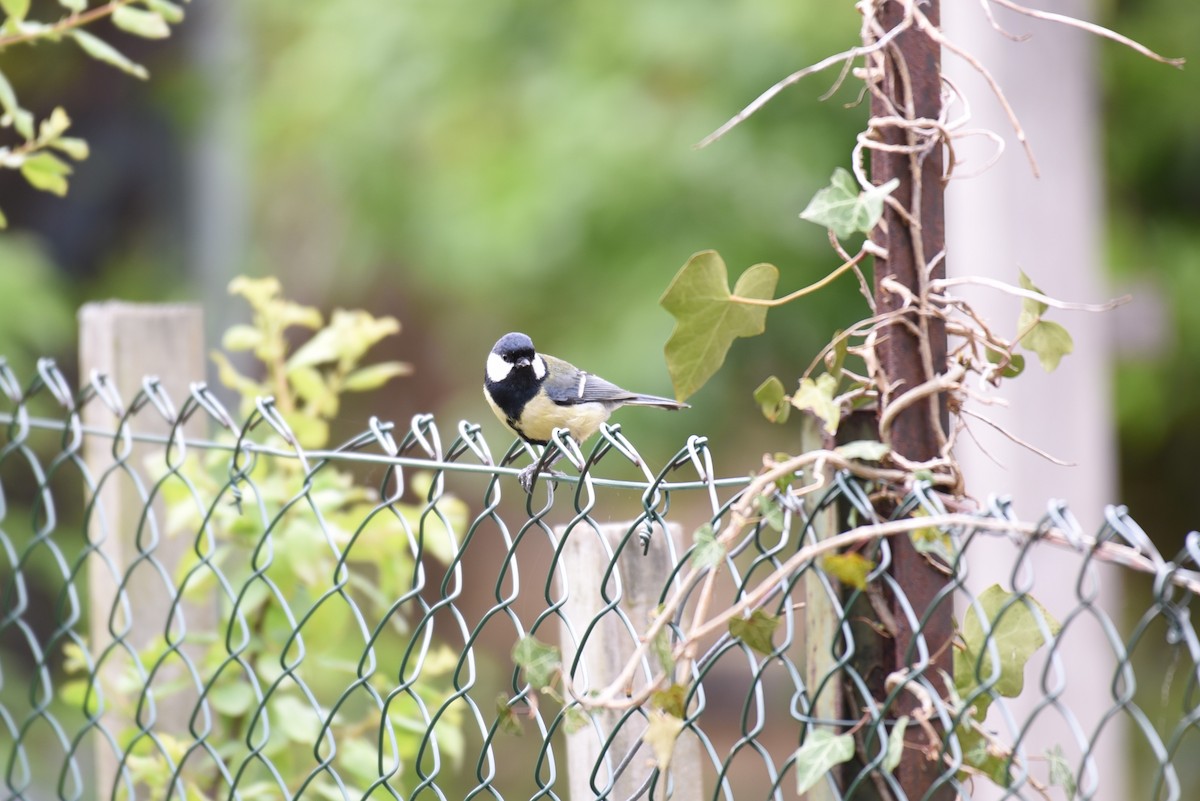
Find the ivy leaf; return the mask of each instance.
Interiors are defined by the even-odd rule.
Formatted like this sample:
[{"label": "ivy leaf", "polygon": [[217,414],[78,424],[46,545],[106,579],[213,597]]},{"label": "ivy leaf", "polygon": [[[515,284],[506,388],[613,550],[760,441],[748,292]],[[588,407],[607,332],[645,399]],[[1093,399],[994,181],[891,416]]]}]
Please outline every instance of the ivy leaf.
[{"label": "ivy leaf", "polygon": [[[1027,314],[1032,318],[1038,318],[1049,308],[1047,304],[1041,301],[1034,299],[1022,297],[1022,314]],[[1021,288],[1044,295],[1045,293],[1038,287],[1037,287],[1023,270],[1019,270],[1018,282]]]},{"label": "ivy leaf", "polygon": [[654,754],[656,766],[660,771],[665,772],[669,766],[677,738],[684,725],[682,719],[658,709],[651,709],[648,716],[648,724],[647,729],[642,738],[645,743],[650,746]]},{"label": "ivy leaf", "polygon": [[832,230],[838,238],[845,238],[856,232],[869,233],[882,217],[884,198],[899,186],[899,179],[893,179],[882,185],[862,191],[853,175],[843,168],[837,168],[832,175],[830,185],[818,191],[801,214],[801,218]]},{"label": "ivy leaf", "polygon": [[1036,354],[1044,370],[1049,373],[1055,370],[1063,357],[1073,351],[1073,340],[1069,332],[1061,325],[1052,321],[1040,320],[1025,334],[1021,341],[1023,346]]},{"label": "ivy leaf", "polygon": [[652,648],[661,668],[669,676],[674,672],[675,662],[671,646],[670,629],[664,625],[658,632],[652,642]]},{"label": "ivy leaf", "polygon": [[[677,320],[665,347],[665,356],[677,398],[683,400],[696,392],[722,365],[735,338],[760,335],[765,328],[766,307],[733,302],[728,284],[728,269],[716,251],[708,250],[693,255],[674,277],[658,302]],[[740,297],[768,299],[773,297],[779,273],[772,264],[756,264],[745,271],[736,282],[732,293]]]},{"label": "ivy leaf", "polygon": [[[1042,314],[1049,308],[1046,303],[1028,298],[1022,298],[1022,309],[1018,319],[1018,330],[1023,332],[1020,342],[1023,347],[1036,354],[1044,370],[1049,373],[1056,369],[1062,358],[1073,351],[1073,340],[1068,331],[1062,325],[1042,319]],[[1021,288],[1044,294],[1029,278],[1024,272],[1019,271],[1019,281]]]},{"label": "ivy leaf", "polygon": [[772,639],[773,633],[780,623],[780,618],[764,613],[761,609],[755,609],[748,618],[735,616],[729,619],[728,628],[731,636],[743,643],[764,656],[769,656],[774,650]]},{"label": "ivy leaf", "polygon": [[123,71],[143,80],[148,78],[149,74],[145,67],[131,60],[111,45],[87,31],[77,28],[70,31],[69,34],[89,56],[102,62],[107,63]]},{"label": "ivy leaf", "polygon": [[809,734],[803,745],[795,752],[797,794],[803,795],[835,767],[848,761],[854,756],[855,747],[853,737],[848,734],[837,735],[821,729],[813,729]]},{"label": "ivy leaf", "polygon": [[677,718],[683,719],[685,711],[684,706],[687,689],[684,685],[676,683],[664,690],[659,690],[652,693],[650,700],[651,706]]},{"label": "ivy leaf", "polygon": [[566,734],[572,734],[585,728],[591,720],[590,715],[585,710],[578,706],[569,706],[561,711],[564,720],[562,728]]},{"label": "ivy leaf", "polygon": [[256,705],[257,700],[253,688],[246,682],[229,682],[216,686],[209,692],[208,699],[214,709],[221,714],[230,717],[237,717],[243,715]]},{"label": "ivy leaf", "polygon": [[540,690],[548,687],[561,666],[561,656],[558,648],[541,642],[534,637],[527,635],[517,642],[512,651],[513,662],[524,671],[526,679],[533,688]]},{"label": "ivy leaf", "polygon": [[854,551],[842,554],[831,554],[822,558],[822,566],[826,573],[838,579],[841,583],[859,590],[865,589],[868,576],[877,564]]},{"label": "ivy leaf", "polygon": [[775,376],[770,376],[755,390],[753,395],[754,399],[759,405],[764,416],[768,421],[782,424],[786,422],[789,416],[791,408],[786,395],[783,383]]},{"label": "ivy leaf", "polygon": [[[913,530],[909,534],[909,538],[917,553],[935,555],[947,566],[954,565],[958,558],[958,550],[951,535],[947,532],[935,526],[928,526]],[[925,509],[917,509],[909,516],[914,519],[929,516]]]},{"label": "ivy leaf", "polygon": [[835,452],[847,459],[854,459],[871,462],[879,462],[890,453],[890,446],[874,440],[858,440],[835,447]]},{"label": "ivy leaf", "polygon": [[1018,353],[1006,354],[987,348],[986,353],[987,361],[993,364],[999,364],[1003,359],[1007,358],[1007,364],[1001,369],[999,374],[1005,378],[1014,378],[1018,376],[1023,372],[1025,365],[1025,357]]},{"label": "ivy leaf", "polygon": [[895,723],[888,737],[888,743],[882,767],[886,773],[892,773],[898,766],[902,758],[904,742],[904,734],[910,719],[906,716],[901,716]]},{"label": "ivy leaf", "polygon": [[834,376],[826,372],[815,380],[806,377],[801,381],[798,391],[792,396],[791,403],[798,409],[810,411],[823,421],[826,432],[831,435],[835,434],[840,422],[841,413],[839,405],[833,401],[838,381]]},{"label": "ivy leaf", "polygon": [[60,196],[66,195],[68,184],[66,177],[73,171],[70,165],[48,152],[42,151],[35,154],[26,159],[21,165],[21,173],[34,188]]},{"label": "ivy leaf", "polygon": [[496,700],[496,711],[499,730],[504,733],[519,736],[523,735],[523,728],[520,720],[514,708],[510,706],[508,696],[499,693]]},{"label": "ivy leaf", "polygon": [[1048,765],[1049,774],[1048,779],[1050,785],[1063,787],[1067,799],[1074,799],[1076,792],[1076,785],[1074,772],[1070,764],[1067,760],[1061,746],[1056,744],[1053,748],[1049,749],[1045,754]]},{"label": "ivy leaf", "polygon": [[691,562],[694,567],[701,570],[714,567],[725,557],[725,548],[718,540],[711,524],[705,524],[696,531],[694,537],[694,546],[691,557]]},{"label": "ivy leaf", "polygon": [[111,20],[116,27],[129,33],[146,38],[156,39],[165,38],[170,35],[170,28],[162,15],[155,11],[136,8],[128,5],[123,5],[116,8],[111,15]]},{"label": "ivy leaf", "polygon": [[785,517],[783,509],[779,502],[772,496],[764,495],[760,495],[757,500],[760,514],[765,522],[773,529],[779,532],[783,532],[785,525]]},{"label": "ivy leaf", "polygon": [[[1034,599],[1027,594],[1014,602],[1015,595],[994,584],[978,596],[978,604],[990,626],[990,635],[985,639],[984,626],[974,605],[967,608],[961,630],[963,649],[954,653],[954,684],[960,696],[966,697],[984,682],[996,677],[993,690],[1003,697],[1016,698],[1023,689],[1024,670],[1029,658],[1047,641],[1037,620],[1040,615],[1051,636],[1057,635],[1062,626]],[[998,654],[998,663],[991,657],[988,641],[995,643]],[[986,694],[975,701],[976,706],[986,706],[988,698]],[[982,718],[986,711],[981,708],[978,715]]]},{"label": "ivy leaf", "polygon": [[[960,727],[956,732],[962,748],[964,763],[981,772],[999,787],[1006,788],[1011,785],[1011,777],[1009,771],[1009,755],[994,753],[988,739],[973,729],[964,729]],[[970,774],[960,773],[960,777],[965,778]]]}]

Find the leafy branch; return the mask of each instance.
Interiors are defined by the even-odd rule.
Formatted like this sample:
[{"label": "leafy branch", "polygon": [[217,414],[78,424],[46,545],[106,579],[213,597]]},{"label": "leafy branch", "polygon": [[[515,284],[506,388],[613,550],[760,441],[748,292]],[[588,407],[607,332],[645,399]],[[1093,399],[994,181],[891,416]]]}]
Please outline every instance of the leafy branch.
[{"label": "leafy branch", "polygon": [[[84,28],[106,18],[121,31],[143,38],[160,39],[170,36],[170,26],[184,20],[183,6],[171,0],[116,0],[88,9],[88,0],[57,0],[67,13],[52,21],[29,20],[30,0],[0,0],[0,9],[7,15],[0,27],[0,52],[19,45],[60,42],[65,38],[72,39],[89,56],[141,79],[149,77],[146,68],[130,59],[114,46]],[[21,106],[14,88],[4,74],[0,71],[0,128],[11,128],[22,141],[18,144],[0,147],[0,168],[19,170],[27,182],[34,188],[61,196],[66,194],[73,169],[70,163],[56,155],[55,151],[77,162],[88,158],[89,152],[85,140],[64,135],[71,124],[68,114],[62,107],[55,107],[47,118],[36,124],[33,113]],[[0,228],[8,224],[0,211]]]}]

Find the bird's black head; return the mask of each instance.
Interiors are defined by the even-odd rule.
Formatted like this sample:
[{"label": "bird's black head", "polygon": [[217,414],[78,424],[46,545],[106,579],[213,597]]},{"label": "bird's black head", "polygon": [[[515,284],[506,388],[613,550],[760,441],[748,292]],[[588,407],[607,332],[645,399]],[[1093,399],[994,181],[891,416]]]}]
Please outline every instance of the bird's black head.
[{"label": "bird's black head", "polygon": [[544,360],[536,353],[531,339],[523,333],[514,332],[505,335],[496,343],[487,359],[486,374],[489,384],[496,384],[509,381],[537,384],[546,376],[546,366]]}]

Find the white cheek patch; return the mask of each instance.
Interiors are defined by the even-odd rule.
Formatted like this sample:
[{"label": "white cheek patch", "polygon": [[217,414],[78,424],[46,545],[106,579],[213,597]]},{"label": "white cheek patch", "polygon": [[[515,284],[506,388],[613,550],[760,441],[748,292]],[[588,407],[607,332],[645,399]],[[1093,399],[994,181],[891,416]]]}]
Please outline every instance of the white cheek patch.
[{"label": "white cheek patch", "polygon": [[500,382],[508,377],[512,369],[512,365],[504,360],[499,354],[493,352],[489,354],[486,363],[486,372],[489,380],[493,382]]},{"label": "white cheek patch", "polygon": [[544,378],[547,372],[547,368],[544,359],[539,355],[535,355],[532,361],[532,365],[536,379],[540,380]]}]

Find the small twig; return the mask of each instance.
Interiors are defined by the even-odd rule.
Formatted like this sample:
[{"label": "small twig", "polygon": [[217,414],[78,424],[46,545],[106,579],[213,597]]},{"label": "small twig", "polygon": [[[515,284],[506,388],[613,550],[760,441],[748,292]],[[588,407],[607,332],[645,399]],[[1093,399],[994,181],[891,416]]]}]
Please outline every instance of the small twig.
[{"label": "small twig", "polygon": [[1030,299],[1058,309],[1094,312],[1105,312],[1129,302],[1132,298],[1127,294],[1100,304],[1093,304],[1062,301],[1036,291],[1026,289],[984,276],[963,276],[958,277],[939,279],[931,282],[931,289],[937,291],[951,286],[968,285],[978,285],[996,289],[1017,296]]},{"label": "small twig", "polygon": [[1020,438],[998,423],[983,415],[964,406],[959,410],[961,414],[973,417],[990,426],[1016,444],[1030,451],[1059,466],[1070,467],[1078,466],[1076,462],[1071,462],[1060,459],[1047,452]]},{"label": "small twig", "polygon": [[4,36],[0,36],[0,51],[10,46],[23,43],[50,36],[55,36],[83,26],[109,15],[122,6],[128,5],[133,0],[113,0],[107,4],[79,13],[71,14],[44,28]]},{"label": "small twig", "polygon": [[[1173,67],[1180,68],[1185,64],[1186,59],[1165,57],[1132,39],[1103,26],[1066,15],[1025,7],[1009,0],[989,0],[1018,13],[1039,20],[1054,22],[1079,29],[1103,38],[1106,38],[1129,48],[1148,58]],[[988,0],[983,0],[986,8]]]}]

